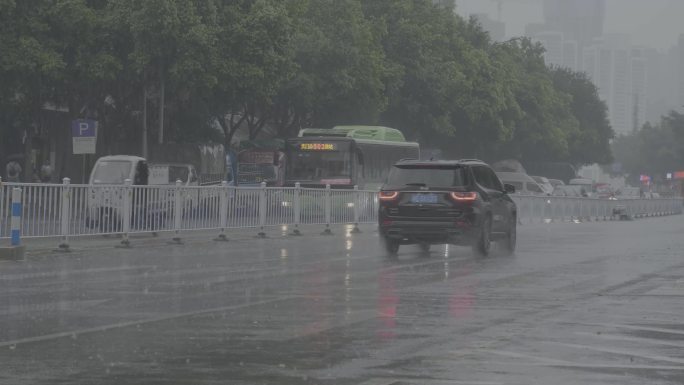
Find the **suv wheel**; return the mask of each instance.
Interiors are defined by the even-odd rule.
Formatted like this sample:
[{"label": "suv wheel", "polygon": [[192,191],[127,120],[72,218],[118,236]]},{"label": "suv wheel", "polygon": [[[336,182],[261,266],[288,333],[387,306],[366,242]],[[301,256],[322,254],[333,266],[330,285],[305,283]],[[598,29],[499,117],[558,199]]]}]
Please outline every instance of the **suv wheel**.
[{"label": "suv wheel", "polygon": [[491,247],[491,218],[486,217],[483,222],[481,230],[478,237],[473,245],[474,253],[480,256],[486,256],[489,254]]},{"label": "suv wheel", "polygon": [[388,256],[392,256],[393,257],[397,255],[400,246],[398,242],[394,240],[387,238],[381,236],[381,243],[383,246]]},{"label": "suv wheel", "polygon": [[512,217],[509,222],[509,226],[506,238],[500,241],[500,248],[504,251],[506,255],[511,255],[515,253],[516,246],[517,242],[517,226],[516,228],[517,220],[515,217]]}]

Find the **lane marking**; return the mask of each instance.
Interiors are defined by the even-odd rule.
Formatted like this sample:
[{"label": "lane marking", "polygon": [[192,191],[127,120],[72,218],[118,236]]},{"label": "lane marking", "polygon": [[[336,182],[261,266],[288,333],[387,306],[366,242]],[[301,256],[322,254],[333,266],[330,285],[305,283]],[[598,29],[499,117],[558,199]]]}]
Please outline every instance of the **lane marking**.
[{"label": "lane marking", "polygon": [[56,270],[28,273],[13,273],[7,274],[7,273],[0,275],[0,282],[7,281],[25,280],[43,278],[55,278],[53,277],[65,278],[69,276],[83,274],[92,274],[110,272],[124,271],[146,269],[153,269],[154,266],[141,265],[139,266],[124,266],[105,268],[96,268],[73,270]]},{"label": "lane marking", "polygon": [[643,326],[628,325],[622,324],[600,323],[577,323],[579,324],[589,326],[596,326],[612,328],[625,329],[641,331],[650,331],[663,333],[670,334],[680,335],[684,335],[684,330],[653,327]]},{"label": "lane marking", "polygon": [[110,299],[97,299],[95,300],[76,300],[52,302],[47,302],[28,304],[11,305],[5,310],[0,310],[0,315],[4,316],[7,315],[13,315],[37,312],[56,311],[54,310],[63,311],[82,310],[88,308],[97,306],[112,300]]},{"label": "lane marking", "polygon": [[575,332],[576,335],[579,335],[592,337],[615,341],[622,341],[642,343],[649,343],[657,345],[669,346],[676,347],[684,348],[684,343],[674,342],[665,340],[655,339],[636,337],[632,337],[615,335],[605,334],[598,334],[590,332]]},{"label": "lane marking", "polygon": [[559,342],[548,342],[544,341],[543,344],[562,346],[585,350],[589,350],[606,353],[642,358],[655,361],[660,361],[680,364],[684,364],[684,359],[679,359],[665,356],[655,355],[620,349],[599,347],[594,346]]},{"label": "lane marking", "polygon": [[569,365],[574,363],[570,361],[555,359],[544,357],[540,357],[511,351],[499,350],[486,350],[482,352],[503,356],[514,358],[519,358],[530,359],[546,365]]},{"label": "lane marking", "polygon": [[508,362],[488,361],[488,364],[493,365],[526,366],[546,366],[562,368],[577,369],[608,369],[631,370],[653,370],[680,371],[684,371],[684,366],[663,366],[655,365],[609,364],[580,364],[576,363],[560,364],[529,363],[519,362]]},{"label": "lane marking", "polygon": [[[465,381],[442,379],[421,379],[420,383],[424,385],[450,384],[457,385],[504,385],[505,383],[501,382],[479,381]],[[367,381],[357,384],[360,385],[390,385],[402,383],[410,382],[415,380],[415,378],[379,378],[375,379],[371,379]]]},{"label": "lane marking", "polygon": [[193,316],[213,313],[222,311],[239,309],[285,301],[292,298],[287,297],[282,298],[248,303],[249,304],[234,305],[194,311],[167,315],[146,319],[132,321],[128,321],[95,327],[55,333],[33,337],[29,337],[13,340],[0,342],[0,347],[16,346],[23,344],[46,341],[68,337],[73,337],[81,335],[107,331],[131,326],[140,325],[176,319]]}]

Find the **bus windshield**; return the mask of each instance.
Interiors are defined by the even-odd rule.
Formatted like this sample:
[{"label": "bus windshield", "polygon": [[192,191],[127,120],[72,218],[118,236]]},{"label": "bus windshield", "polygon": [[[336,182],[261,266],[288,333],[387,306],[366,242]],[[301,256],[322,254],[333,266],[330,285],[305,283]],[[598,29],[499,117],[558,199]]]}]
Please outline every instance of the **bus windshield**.
[{"label": "bus windshield", "polygon": [[292,181],[307,182],[318,182],[326,184],[340,184],[351,183],[351,166],[352,160],[351,153],[347,151],[328,151],[324,152],[304,151],[294,151],[292,155],[290,166],[288,168],[288,180]]}]

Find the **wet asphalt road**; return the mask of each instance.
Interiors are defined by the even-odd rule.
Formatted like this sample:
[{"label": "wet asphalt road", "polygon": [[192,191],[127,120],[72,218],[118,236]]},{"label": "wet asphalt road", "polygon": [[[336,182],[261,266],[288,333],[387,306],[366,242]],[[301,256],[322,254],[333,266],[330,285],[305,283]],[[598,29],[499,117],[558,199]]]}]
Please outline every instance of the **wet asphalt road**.
[{"label": "wet asphalt road", "polygon": [[335,236],[282,237],[276,233],[264,241],[245,236],[222,244],[196,237],[179,246],[166,245],[161,239],[140,242],[134,249],[86,248],[67,255],[34,254],[24,262],[0,262],[0,384],[352,384],[375,385],[404,384],[684,384],[684,217],[676,216],[615,223],[521,225],[517,256],[473,257],[467,248],[435,247],[428,257],[413,247],[404,247],[397,262],[383,257],[373,226],[363,227],[364,234],[350,236],[343,228],[335,228]]}]

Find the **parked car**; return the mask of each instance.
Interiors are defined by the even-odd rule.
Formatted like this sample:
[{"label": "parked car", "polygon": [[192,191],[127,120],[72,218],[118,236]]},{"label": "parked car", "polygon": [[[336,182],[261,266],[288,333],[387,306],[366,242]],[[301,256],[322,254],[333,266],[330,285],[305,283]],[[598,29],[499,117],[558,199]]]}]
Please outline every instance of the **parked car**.
[{"label": "parked car", "polygon": [[175,163],[150,163],[149,166],[150,173],[149,178],[149,185],[175,185],[177,180],[181,181],[183,186],[199,186],[199,181],[195,167],[191,164]]},{"label": "parked car", "polygon": [[379,231],[381,241],[389,255],[396,255],[400,245],[419,244],[426,253],[432,244],[471,245],[477,254],[485,255],[489,253],[492,240],[499,242],[506,253],[513,254],[516,244],[517,208],[509,194],[516,192],[512,185],[503,185],[493,170],[485,163],[475,160],[447,161],[427,161],[407,160],[399,162],[392,167],[386,183],[379,193]]},{"label": "parked car", "polygon": [[531,176],[542,188],[546,194],[550,195],[553,192],[554,188],[553,186],[547,178],[540,176]]},{"label": "parked car", "polygon": [[562,180],[556,179],[548,179],[549,183],[553,186],[554,190],[556,187],[565,185],[565,184]]},{"label": "parked car", "polygon": [[600,199],[615,199],[615,198],[616,193],[612,186],[606,183],[602,183],[600,184],[596,184],[595,189],[596,196]]},{"label": "parked car", "polygon": [[549,195],[544,190],[533,178],[528,175],[523,173],[505,172],[497,172],[496,174],[503,184],[509,184],[515,187],[516,193],[522,195]]},{"label": "parked car", "polygon": [[572,186],[579,186],[582,190],[582,197],[594,197],[594,184],[593,180],[584,178],[575,178],[570,180],[568,184]]},{"label": "parked car", "polygon": [[621,189],[619,189],[616,193],[616,198],[621,199],[637,199],[641,197],[642,193],[640,189],[636,187],[625,187]]},{"label": "parked car", "polygon": [[580,186],[560,185],[555,188],[551,196],[560,197],[570,197],[577,198],[586,197],[586,192],[583,196],[582,189]]}]

